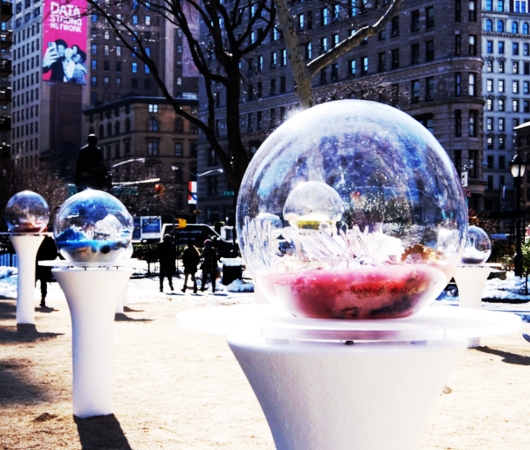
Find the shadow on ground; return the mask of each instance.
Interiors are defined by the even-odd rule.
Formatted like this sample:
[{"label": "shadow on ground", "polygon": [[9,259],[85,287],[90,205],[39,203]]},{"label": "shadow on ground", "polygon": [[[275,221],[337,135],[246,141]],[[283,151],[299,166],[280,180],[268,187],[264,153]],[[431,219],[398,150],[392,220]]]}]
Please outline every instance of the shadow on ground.
[{"label": "shadow on ground", "polygon": [[74,420],[77,426],[79,436],[82,450],[95,449],[133,450],[127,440],[119,423],[113,413],[109,415],[93,417],[81,419],[74,416]]},{"label": "shadow on ground", "polygon": [[500,350],[494,349],[487,347],[477,347],[476,350],[481,352],[498,356],[502,357],[503,359],[502,361],[509,364],[513,364],[526,366],[530,366],[530,357],[516,354]]}]

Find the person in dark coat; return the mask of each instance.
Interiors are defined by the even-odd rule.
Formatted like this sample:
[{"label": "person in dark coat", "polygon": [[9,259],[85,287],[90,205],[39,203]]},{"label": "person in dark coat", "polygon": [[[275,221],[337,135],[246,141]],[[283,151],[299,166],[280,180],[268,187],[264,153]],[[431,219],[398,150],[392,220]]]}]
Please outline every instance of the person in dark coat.
[{"label": "person in dark coat", "polygon": [[198,265],[200,261],[200,256],[199,252],[191,240],[188,240],[186,249],[182,252],[182,259],[184,267],[184,284],[182,292],[186,292],[187,286],[188,276],[190,276],[194,284],[193,288],[195,293],[197,293],[197,289],[196,274]]},{"label": "person in dark coat", "polygon": [[38,264],[39,261],[55,260],[57,258],[58,254],[57,248],[54,240],[50,235],[45,235],[44,239],[39,247],[36,258],[37,263],[36,267],[36,280],[40,281],[41,300],[40,305],[42,307],[46,307],[47,285],[52,279],[52,266],[42,266]]},{"label": "person in dark coat", "polygon": [[203,250],[201,254],[201,259],[203,260],[202,269],[202,282],[201,291],[205,290],[206,281],[208,276],[210,276],[212,285],[212,292],[215,292],[216,280],[218,267],[217,262],[217,253],[213,245],[211,240],[208,239],[204,241],[204,246]]},{"label": "person in dark coat", "polygon": [[165,234],[162,242],[158,244],[157,251],[158,249],[159,265],[160,266],[159,273],[160,292],[163,292],[163,280],[167,277],[171,291],[174,291],[172,277],[175,273],[176,267],[176,251],[171,238],[170,234]]},{"label": "person in dark coat", "polygon": [[94,134],[90,134],[87,138],[87,144],[80,149],[76,164],[76,185],[79,192],[89,188],[107,191],[111,191],[112,185],[110,173],[104,163],[103,153],[97,145],[97,138]]}]

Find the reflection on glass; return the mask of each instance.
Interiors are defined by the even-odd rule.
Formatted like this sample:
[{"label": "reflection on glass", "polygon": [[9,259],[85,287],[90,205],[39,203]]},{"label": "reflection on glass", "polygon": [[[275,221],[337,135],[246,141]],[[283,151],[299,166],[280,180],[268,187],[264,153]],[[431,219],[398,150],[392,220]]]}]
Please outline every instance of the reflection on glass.
[{"label": "reflection on glass", "polygon": [[5,219],[9,231],[15,233],[37,233],[43,231],[48,224],[49,218],[49,208],[47,203],[42,196],[32,191],[26,190],[14,195],[8,202],[5,209]]}]

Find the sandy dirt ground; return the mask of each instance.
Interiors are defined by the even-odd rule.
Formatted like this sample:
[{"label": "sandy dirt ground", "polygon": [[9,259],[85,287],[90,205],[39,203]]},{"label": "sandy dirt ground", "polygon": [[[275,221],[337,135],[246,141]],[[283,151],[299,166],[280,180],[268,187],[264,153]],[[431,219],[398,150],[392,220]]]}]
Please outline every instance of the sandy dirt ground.
[{"label": "sandy dirt ground", "polygon": [[[244,375],[227,345],[224,336],[186,331],[176,327],[175,316],[180,311],[216,304],[220,306],[249,301],[249,294],[190,295],[158,293],[156,280],[144,279],[130,281],[131,300],[123,313],[116,316],[113,345],[114,357],[113,397],[114,415],[77,420],[72,414],[71,322],[66,301],[56,283],[52,283],[47,308],[36,307],[35,330],[17,329],[15,299],[0,299],[0,450],[51,449],[132,449],[137,450],[172,449],[241,449],[274,450],[273,440],[262,411]],[[521,332],[481,339],[481,347],[467,350],[449,379],[424,432],[420,450],[528,450],[530,446],[530,344],[520,337],[522,332],[530,332],[530,325],[524,323]]]}]

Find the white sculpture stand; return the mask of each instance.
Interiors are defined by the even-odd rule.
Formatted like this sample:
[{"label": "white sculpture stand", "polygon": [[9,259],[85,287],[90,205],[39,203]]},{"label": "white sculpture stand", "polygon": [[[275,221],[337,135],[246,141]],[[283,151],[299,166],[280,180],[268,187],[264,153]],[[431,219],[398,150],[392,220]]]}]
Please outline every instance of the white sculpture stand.
[{"label": "white sculpture stand", "polygon": [[[465,308],[480,309],[482,304],[482,293],[489,275],[493,267],[485,264],[479,265],[459,265],[456,270],[453,276],[458,287],[459,299],[459,306]],[[480,337],[470,337],[468,347],[473,348],[480,346]]]},{"label": "white sculpture stand", "polygon": [[418,447],[426,423],[445,382],[465,349],[470,336],[512,332],[520,328],[520,318],[511,314],[434,306],[409,318],[371,321],[342,321],[293,318],[283,314],[272,305],[245,305],[241,306],[186,311],[177,315],[177,323],[184,328],[229,334],[228,343],[246,375],[262,407],[278,450],[412,450]]},{"label": "white sculpture stand", "polygon": [[70,310],[72,325],[73,392],[73,415],[80,418],[112,414],[112,353],[113,325],[118,301],[122,299],[129,279],[133,272],[125,260],[111,263],[75,263],[63,261],[47,261],[40,264],[56,266],[52,271],[64,293]]},{"label": "white sculpture stand", "polygon": [[35,286],[35,274],[36,256],[39,248],[44,238],[45,234],[13,234],[9,233],[10,240],[17,254],[18,264],[17,296],[16,309],[16,320],[17,324],[35,324],[35,302],[34,298]]}]

